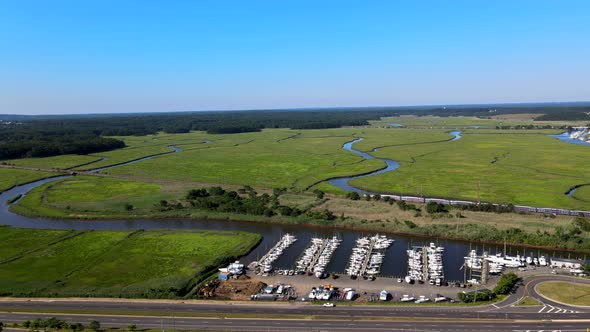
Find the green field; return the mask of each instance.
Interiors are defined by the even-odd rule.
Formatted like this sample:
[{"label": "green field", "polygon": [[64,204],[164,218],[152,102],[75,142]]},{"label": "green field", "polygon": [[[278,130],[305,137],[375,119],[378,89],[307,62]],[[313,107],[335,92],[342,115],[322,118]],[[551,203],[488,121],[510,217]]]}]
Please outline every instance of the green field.
[{"label": "green field", "polygon": [[[283,129],[276,129],[259,132],[227,135],[208,135],[210,143],[187,147],[185,151],[105,171],[112,174],[169,180],[224,184],[245,185],[269,188],[278,187],[286,187],[296,190],[302,190],[315,183],[331,177],[349,175],[370,171],[383,167],[384,163],[376,160],[365,161],[360,157],[342,150],[341,145],[353,139],[355,134],[361,134],[360,130],[350,129],[295,131]],[[181,134],[177,137],[183,142],[190,136],[199,137],[202,133]]]},{"label": "green field", "polygon": [[6,168],[0,168],[0,192],[8,189],[16,185],[26,183],[45,178],[52,176],[59,175],[58,173],[48,172],[27,170]]},{"label": "green field", "polygon": [[536,290],[541,294],[553,300],[572,305],[590,306],[590,286],[565,282],[545,282],[536,286]]},{"label": "green field", "polygon": [[14,241],[0,241],[0,255],[4,260],[0,262],[0,294],[11,296],[88,296],[173,298],[185,296],[198,280],[206,276],[206,272],[224,262],[247,253],[260,239],[259,235],[239,232],[195,231],[89,231],[85,232],[20,229],[1,227],[0,239],[18,238],[23,241],[16,250]]}]

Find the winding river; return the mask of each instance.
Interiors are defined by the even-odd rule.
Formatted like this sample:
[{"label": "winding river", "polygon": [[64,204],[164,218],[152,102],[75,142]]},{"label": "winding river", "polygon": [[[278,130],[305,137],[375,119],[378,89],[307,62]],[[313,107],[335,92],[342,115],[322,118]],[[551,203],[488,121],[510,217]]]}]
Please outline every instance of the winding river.
[{"label": "winding river", "polygon": [[[287,249],[275,263],[275,268],[290,269],[313,237],[324,237],[339,236],[343,241],[327,267],[327,271],[344,272],[357,237],[375,233],[324,228],[303,227],[299,225],[287,225],[238,221],[182,218],[172,219],[92,220],[34,218],[18,215],[10,211],[6,201],[20,194],[25,195],[32,189],[47,183],[70,177],[70,174],[41,180],[15,187],[0,194],[0,223],[16,227],[46,229],[105,230],[158,229],[197,229],[252,232],[261,234],[263,239],[259,246],[241,260],[247,263],[264,255],[286,232],[294,234],[299,240]],[[406,276],[407,260],[406,249],[415,245],[426,245],[430,242],[434,242],[445,247],[444,258],[444,267],[447,280],[463,280],[463,271],[459,269],[463,266],[463,258],[471,249],[486,250],[492,253],[503,251],[503,246],[472,244],[462,241],[414,238],[406,236],[390,235],[396,242],[387,250],[381,274],[388,276]],[[550,251],[511,246],[507,246],[507,254],[523,254],[539,256],[568,255],[557,251]],[[152,158],[152,156],[117,165],[113,165],[94,170],[95,172]],[[392,161],[387,166],[398,168],[398,164]],[[347,146],[352,150],[352,142]],[[359,155],[365,154],[359,151]]]},{"label": "winding river", "polygon": [[[381,158],[377,158],[367,153],[357,150],[352,147],[353,144],[364,140],[364,138],[359,138],[343,144],[343,149],[354,153],[362,157],[366,160],[370,160],[375,159],[383,161],[386,163],[386,167],[375,171],[364,174],[347,177],[339,177],[328,180],[329,183],[346,191],[360,193],[358,194],[374,195],[379,193],[367,191],[353,186],[349,184],[349,180],[357,179],[380,174],[393,171],[399,168],[400,164],[396,161],[389,159]],[[454,136],[448,142],[459,140],[462,136],[460,131],[452,131],[448,133]]]}]

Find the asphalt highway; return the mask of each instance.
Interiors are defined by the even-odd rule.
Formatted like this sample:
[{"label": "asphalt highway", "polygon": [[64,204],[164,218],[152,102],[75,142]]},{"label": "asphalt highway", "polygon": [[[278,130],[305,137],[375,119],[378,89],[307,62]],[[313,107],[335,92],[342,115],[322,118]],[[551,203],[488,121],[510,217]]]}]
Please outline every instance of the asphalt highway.
[{"label": "asphalt highway", "polygon": [[[268,330],[345,331],[355,329],[365,331],[398,331],[409,328],[427,331],[492,331],[541,330],[586,331],[590,326],[590,308],[577,307],[561,304],[544,298],[536,292],[535,286],[542,282],[559,280],[590,284],[589,280],[553,275],[531,276],[505,300],[492,305],[478,306],[362,305],[338,305],[332,309],[307,303],[292,303],[288,304],[270,303],[194,301],[128,301],[116,299],[104,300],[80,300],[0,299],[0,321],[8,322],[54,316],[73,321],[82,322],[97,318],[101,323],[121,327],[133,324],[143,328],[158,328],[166,324],[174,324],[176,329],[245,330]],[[513,306],[524,296],[531,296],[544,305],[528,307]],[[330,319],[300,319],[304,316],[324,317]],[[251,318],[234,318],[238,316]]]},{"label": "asphalt highway", "polygon": [[[296,320],[276,319],[272,320],[256,319],[231,319],[191,318],[153,317],[78,315],[54,314],[53,316],[67,321],[78,322],[88,324],[90,320],[98,320],[102,327],[125,327],[130,324],[135,324],[138,328],[171,330],[236,331],[356,331],[539,331],[543,330],[558,331],[585,331],[590,323],[581,321],[562,321],[558,322],[530,321],[447,321],[378,321],[370,320],[357,321],[341,319],[337,320]],[[0,320],[7,324],[49,316],[42,314],[0,314]]]}]

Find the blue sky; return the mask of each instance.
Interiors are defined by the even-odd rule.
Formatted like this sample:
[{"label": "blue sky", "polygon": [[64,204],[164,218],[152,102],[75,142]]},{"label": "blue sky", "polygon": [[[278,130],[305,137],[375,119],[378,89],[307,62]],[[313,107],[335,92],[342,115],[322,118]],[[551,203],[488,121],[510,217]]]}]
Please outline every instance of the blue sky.
[{"label": "blue sky", "polygon": [[103,0],[63,1],[2,0],[0,4],[0,113],[24,114],[134,112],[228,109],[446,104],[519,102],[572,101],[590,100],[590,1],[297,1],[197,1]]}]

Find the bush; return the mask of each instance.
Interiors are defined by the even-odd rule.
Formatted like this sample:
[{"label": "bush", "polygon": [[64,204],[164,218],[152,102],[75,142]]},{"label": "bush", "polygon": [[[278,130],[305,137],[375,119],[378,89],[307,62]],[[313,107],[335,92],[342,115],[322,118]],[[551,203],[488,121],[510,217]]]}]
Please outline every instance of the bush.
[{"label": "bush", "polygon": [[92,330],[96,331],[100,330],[100,324],[99,322],[95,320],[91,320],[89,323],[89,328]]},{"label": "bush", "polygon": [[458,293],[458,297],[462,302],[466,303],[482,301],[488,301],[492,300],[496,298],[496,294],[490,290],[486,289],[465,293],[464,292]]},{"label": "bush", "polygon": [[404,220],[405,225],[411,229],[415,228],[418,226],[415,223],[409,220]]},{"label": "bush", "polygon": [[313,192],[316,196],[318,199],[323,199],[325,195],[326,194],[322,191],[318,189],[315,189]]},{"label": "bush", "polygon": [[347,193],[346,197],[352,200],[360,200],[361,197],[360,196],[357,192],[351,192]]},{"label": "bush", "polygon": [[494,288],[494,292],[497,294],[509,294],[517,282],[519,278],[512,272],[501,275],[496,287]]},{"label": "bush", "polygon": [[429,214],[442,213],[447,213],[448,211],[445,205],[440,203],[432,202],[428,202],[426,205],[426,210]]}]

